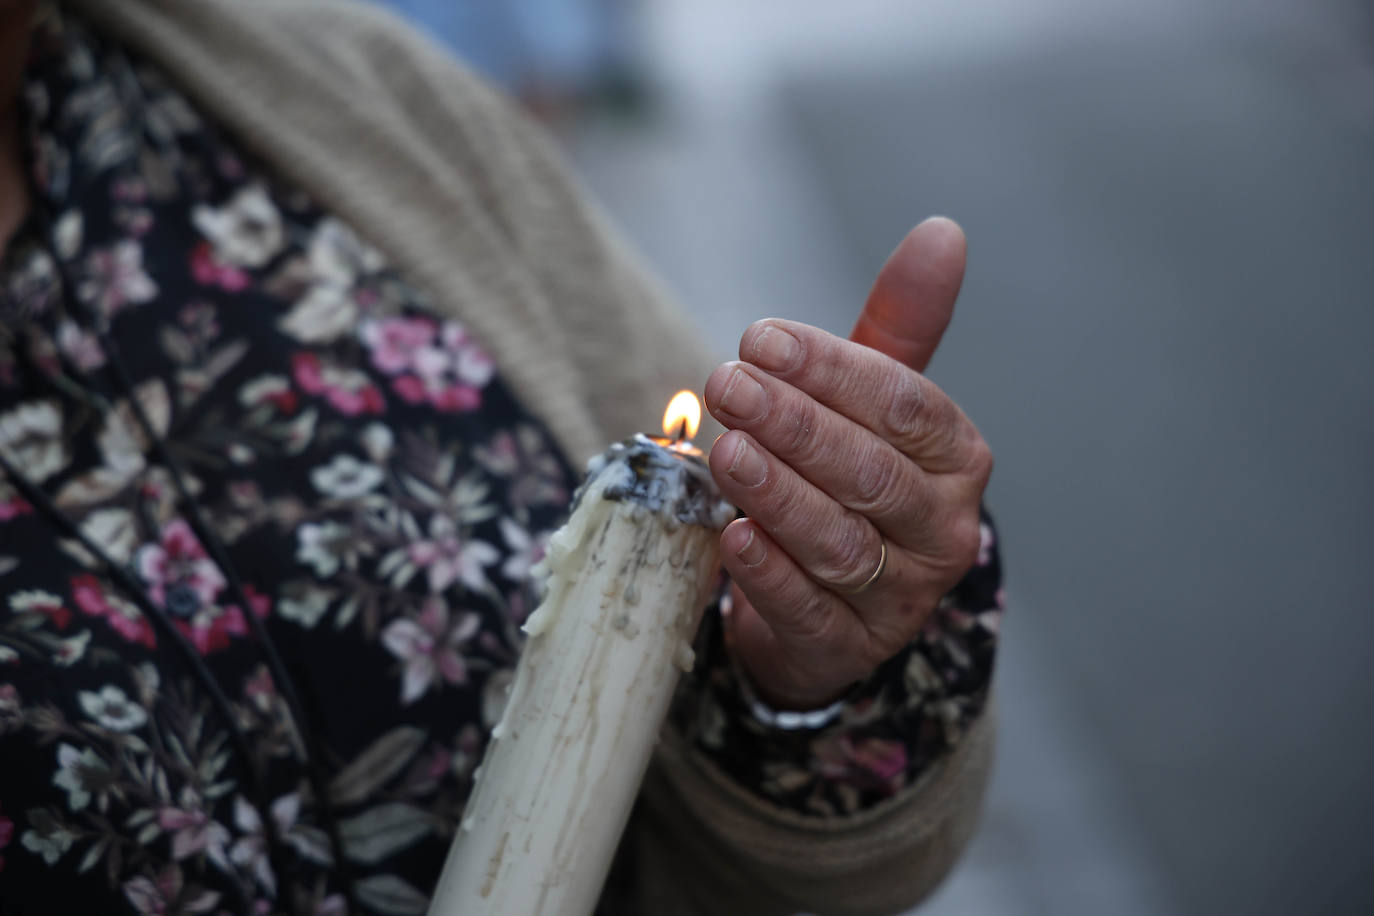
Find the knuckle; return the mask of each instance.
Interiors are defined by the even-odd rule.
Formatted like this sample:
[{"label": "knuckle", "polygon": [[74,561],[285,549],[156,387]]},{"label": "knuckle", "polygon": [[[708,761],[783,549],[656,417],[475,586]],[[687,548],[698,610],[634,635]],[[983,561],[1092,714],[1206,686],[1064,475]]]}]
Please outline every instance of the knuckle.
[{"label": "knuckle", "polygon": [[950,548],[952,572],[961,575],[974,565],[980,550],[982,538],[980,519],[976,507],[959,514],[950,531]]},{"label": "knuckle", "polygon": [[884,416],[884,423],[888,434],[900,440],[908,440],[916,438],[925,425],[929,398],[917,375],[912,372],[898,372],[889,392],[888,403]]},{"label": "knuckle", "polygon": [[987,485],[991,477],[995,463],[995,459],[991,449],[986,442],[979,436],[976,441],[970,461],[970,469],[980,491]]},{"label": "knuckle", "polygon": [[886,515],[894,511],[898,488],[897,483],[901,468],[901,460],[893,450],[874,448],[862,457],[854,474],[854,509],[866,515]]},{"label": "knuckle", "polygon": [[841,620],[834,607],[819,594],[815,589],[811,588],[805,598],[800,599],[797,611],[794,631],[799,638],[813,644],[826,645],[835,643],[840,639]]},{"label": "knuckle", "polygon": [[776,438],[779,451],[791,458],[801,457],[817,448],[813,432],[816,427],[817,413],[815,403],[809,398],[802,396],[794,396],[786,398],[773,423],[773,433]]},{"label": "knuckle", "polygon": [[766,479],[756,487],[752,494],[754,507],[769,518],[781,516],[789,510],[796,511],[797,505],[794,473],[782,468],[781,472],[769,473]]},{"label": "knuckle", "polygon": [[866,580],[872,572],[880,548],[871,544],[872,538],[851,535],[856,526],[851,524],[837,527],[838,535],[826,545],[825,553],[815,574],[825,583],[843,586],[855,585]]}]

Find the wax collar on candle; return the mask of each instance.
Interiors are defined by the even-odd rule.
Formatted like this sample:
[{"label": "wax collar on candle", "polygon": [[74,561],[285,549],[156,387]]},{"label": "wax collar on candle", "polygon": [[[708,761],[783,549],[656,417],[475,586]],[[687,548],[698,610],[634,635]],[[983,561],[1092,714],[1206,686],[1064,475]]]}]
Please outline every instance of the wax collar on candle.
[{"label": "wax collar on candle", "polygon": [[604,478],[600,494],[607,499],[634,503],[683,523],[721,529],[735,517],[736,509],[722,498],[699,451],[681,448],[677,444],[638,434],[631,438],[615,444],[589,462],[587,479],[574,498],[574,509],[593,482]]}]

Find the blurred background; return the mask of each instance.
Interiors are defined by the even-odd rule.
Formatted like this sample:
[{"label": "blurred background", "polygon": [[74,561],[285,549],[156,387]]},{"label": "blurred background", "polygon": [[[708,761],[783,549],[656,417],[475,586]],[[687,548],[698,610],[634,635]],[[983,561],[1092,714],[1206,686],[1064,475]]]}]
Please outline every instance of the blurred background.
[{"label": "blurred background", "polygon": [[1374,14],[1355,0],[573,0],[396,0],[434,33],[524,100],[559,133],[586,181],[726,358],[749,321],[776,313],[845,333],[878,267],[911,224],[934,212],[959,218],[971,239],[970,269],[959,309],[931,374],[976,420],[999,457],[989,500],[1002,528],[1011,604],[998,676],[1002,747],[986,817],[971,852],[922,915],[1374,913],[1374,591]]}]

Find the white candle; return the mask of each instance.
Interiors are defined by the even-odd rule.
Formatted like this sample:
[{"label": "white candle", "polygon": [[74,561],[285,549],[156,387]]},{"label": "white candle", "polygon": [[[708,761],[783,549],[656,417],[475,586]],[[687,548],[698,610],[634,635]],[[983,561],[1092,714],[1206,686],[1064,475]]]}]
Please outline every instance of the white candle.
[{"label": "white candle", "polygon": [[[496,727],[430,907],[430,916],[517,916],[590,914],[594,908],[644,774],[678,677],[693,664],[690,644],[718,568],[718,536],[735,511],[720,497],[700,452],[689,443],[639,436],[613,446],[592,462],[568,523],[551,538],[546,598],[524,626],[528,635],[504,715]],[[679,427],[670,407],[664,431]]]}]

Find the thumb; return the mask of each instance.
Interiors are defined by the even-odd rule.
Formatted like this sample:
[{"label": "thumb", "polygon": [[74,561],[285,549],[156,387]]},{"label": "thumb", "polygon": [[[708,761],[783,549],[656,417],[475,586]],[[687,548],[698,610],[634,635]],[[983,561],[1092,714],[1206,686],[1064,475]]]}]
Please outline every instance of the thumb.
[{"label": "thumb", "polygon": [[922,373],[935,351],[950,320],[963,277],[966,258],[966,241],[962,229],[953,221],[944,217],[930,217],[910,231],[890,256],[880,271],[849,339],[879,351]]}]

